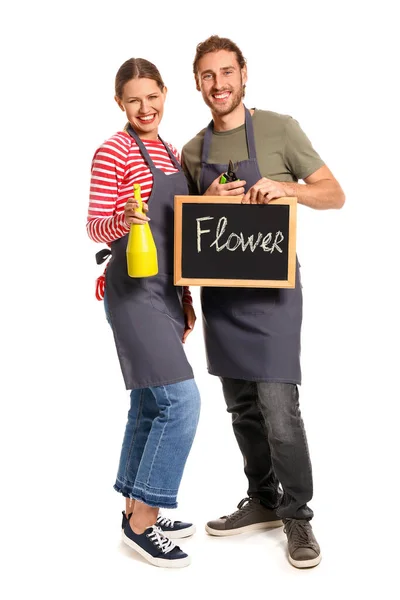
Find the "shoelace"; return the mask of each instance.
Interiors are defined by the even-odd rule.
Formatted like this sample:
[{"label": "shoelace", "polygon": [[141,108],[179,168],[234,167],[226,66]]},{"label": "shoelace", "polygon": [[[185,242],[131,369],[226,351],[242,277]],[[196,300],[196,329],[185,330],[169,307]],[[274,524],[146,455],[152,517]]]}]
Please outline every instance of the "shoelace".
[{"label": "shoelace", "polygon": [[225,519],[229,519],[233,521],[237,520],[239,517],[243,516],[243,514],[252,510],[252,499],[250,498],[244,498],[239,502],[238,506],[238,510],[237,510],[231,514],[230,515],[221,517],[221,518]]},{"label": "shoelace", "polygon": [[161,515],[160,514],[157,518],[156,523],[160,526],[164,526],[173,528],[175,523],[176,522],[166,517],[164,517]]},{"label": "shoelace", "polygon": [[147,534],[147,536],[154,545],[158,548],[165,554],[171,551],[175,546],[175,544],[163,534],[163,533],[158,527],[154,525],[151,529],[152,529],[151,533]]},{"label": "shoelace", "polygon": [[295,520],[288,520],[285,524],[284,528],[284,532],[289,534],[292,538],[292,543],[298,547],[314,547],[309,535],[309,526],[307,521]]}]

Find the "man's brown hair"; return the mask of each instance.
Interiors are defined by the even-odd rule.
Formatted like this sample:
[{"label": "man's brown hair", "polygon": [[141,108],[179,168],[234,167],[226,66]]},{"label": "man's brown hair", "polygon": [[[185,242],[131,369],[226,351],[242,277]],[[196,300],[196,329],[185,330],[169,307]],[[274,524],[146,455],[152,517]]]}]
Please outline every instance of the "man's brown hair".
[{"label": "man's brown hair", "polygon": [[213,35],[197,45],[195,58],[193,64],[193,70],[197,83],[197,72],[199,60],[205,55],[209,53],[224,50],[235,53],[238,62],[241,69],[246,65],[246,60],[238,46],[233,41],[228,38],[222,38],[216,35]]}]

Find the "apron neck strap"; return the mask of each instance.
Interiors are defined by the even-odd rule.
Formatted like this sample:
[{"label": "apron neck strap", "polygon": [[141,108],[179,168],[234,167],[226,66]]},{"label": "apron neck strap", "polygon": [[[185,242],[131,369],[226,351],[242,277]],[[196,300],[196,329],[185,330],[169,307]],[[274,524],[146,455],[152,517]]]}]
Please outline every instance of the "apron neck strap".
[{"label": "apron neck strap", "polygon": [[251,115],[249,110],[245,106],[245,117],[246,135],[246,139],[248,151],[249,159],[256,159],[256,149],[255,142],[254,129]]},{"label": "apron neck strap", "polygon": [[[142,155],[152,174],[154,175],[154,173],[157,168],[154,164],[146,147],[130,123],[126,126],[125,130],[136,142]],[[175,156],[170,149],[166,143],[158,135],[158,138],[164,146],[171,160],[174,165],[179,171],[182,170],[181,166]]]},{"label": "apron neck strap", "polygon": [[[249,110],[244,106],[245,110],[245,130],[247,147],[249,159],[256,159],[256,149],[255,144],[254,131],[251,114]],[[214,128],[214,124],[213,119],[207,127],[205,133],[203,143],[201,160],[202,164],[207,164],[211,143]]]}]

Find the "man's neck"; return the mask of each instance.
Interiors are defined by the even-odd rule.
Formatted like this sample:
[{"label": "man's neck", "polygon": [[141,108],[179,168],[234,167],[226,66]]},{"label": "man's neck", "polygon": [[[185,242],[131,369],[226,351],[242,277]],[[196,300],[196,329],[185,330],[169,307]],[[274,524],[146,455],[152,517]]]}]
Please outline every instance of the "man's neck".
[{"label": "man's neck", "polygon": [[214,131],[228,131],[239,127],[245,123],[245,108],[243,103],[241,102],[233,111],[228,114],[222,116],[212,113],[214,124]]}]

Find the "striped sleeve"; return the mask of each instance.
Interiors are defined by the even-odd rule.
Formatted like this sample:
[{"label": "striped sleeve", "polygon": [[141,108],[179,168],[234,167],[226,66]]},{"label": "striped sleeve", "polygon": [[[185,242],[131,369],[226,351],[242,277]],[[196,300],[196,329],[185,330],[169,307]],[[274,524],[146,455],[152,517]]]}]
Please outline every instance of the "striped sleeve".
[{"label": "striped sleeve", "polygon": [[174,155],[177,159],[179,163],[180,165],[181,163],[181,157],[179,152],[178,151],[172,144],[168,143],[167,144],[168,146]]},{"label": "striped sleeve", "polygon": [[126,235],[129,231],[129,226],[125,221],[123,207],[118,207],[119,192],[124,176],[129,148],[129,143],[125,142],[122,135],[115,135],[97,150],[92,161],[90,195],[87,223],[87,232],[92,241],[109,243]]},{"label": "striped sleeve", "polygon": [[[119,132],[103,144],[96,152],[93,158],[92,164],[89,207],[87,221],[87,232],[92,241],[110,244],[129,233],[130,226],[125,223],[124,210],[127,199],[133,196],[133,183],[138,183],[141,188],[142,201],[147,202],[151,194],[153,183],[153,177],[151,171],[145,162],[139,148],[134,140],[124,132]],[[156,167],[167,174],[175,173],[178,169],[172,162],[164,145],[160,140],[145,140],[144,143]],[[101,301],[104,297],[105,279],[104,273],[96,280],[96,298]],[[184,287],[182,299],[184,303],[189,304],[193,303],[189,287]],[[178,151],[169,143],[169,147],[180,164],[180,156]]]},{"label": "striped sleeve", "polygon": [[182,301],[184,304],[188,304],[193,305],[193,301],[191,293],[189,287],[185,286],[184,288],[183,286],[183,292]]}]

